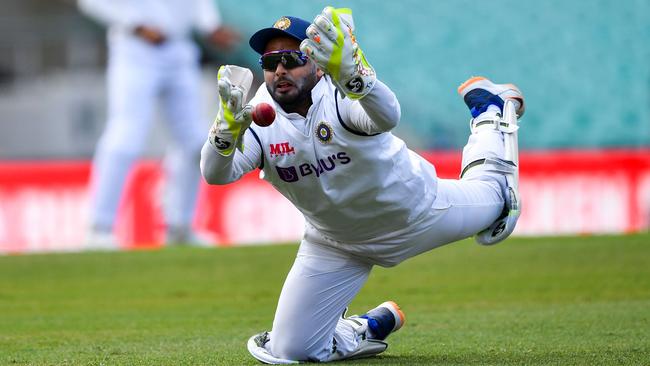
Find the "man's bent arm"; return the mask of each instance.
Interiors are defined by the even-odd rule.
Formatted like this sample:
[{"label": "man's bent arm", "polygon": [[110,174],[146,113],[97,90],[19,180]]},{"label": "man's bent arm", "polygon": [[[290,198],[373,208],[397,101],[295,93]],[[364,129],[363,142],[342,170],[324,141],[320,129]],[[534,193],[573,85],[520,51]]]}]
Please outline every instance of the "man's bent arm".
[{"label": "man's bent arm", "polygon": [[245,174],[260,166],[261,162],[261,148],[255,139],[249,136],[252,134],[248,130],[244,135],[244,153],[237,149],[230,155],[224,156],[216,152],[212,145],[207,140],[202,149],[200,165],[201,172],[207,183],[221,185],[230,183],[238,180]]},{"label": "man's bent arm", "polygon": [[345,122],[348,122],[353,129],[369,134],[374,134],[389,131],[396,127],[399,122],[401,115],[401,111],[399,103],[394,93],[384,84],[378,79],[373,89],[364,97],[356,101],[346,98],[341,101],[342,108],[340,112]]}]

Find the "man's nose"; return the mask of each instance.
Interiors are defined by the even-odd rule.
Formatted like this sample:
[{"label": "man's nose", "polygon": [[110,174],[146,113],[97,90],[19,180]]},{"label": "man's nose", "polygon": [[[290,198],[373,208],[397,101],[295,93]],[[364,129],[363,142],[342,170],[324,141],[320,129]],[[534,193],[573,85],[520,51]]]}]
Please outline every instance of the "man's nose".
[{"label": "man's nose", "polygon": [[287,73],[287,70],[282,63],[283,62],[279,62],[276,67],[276,69],[275,73],[277,76],[284,75]]}]

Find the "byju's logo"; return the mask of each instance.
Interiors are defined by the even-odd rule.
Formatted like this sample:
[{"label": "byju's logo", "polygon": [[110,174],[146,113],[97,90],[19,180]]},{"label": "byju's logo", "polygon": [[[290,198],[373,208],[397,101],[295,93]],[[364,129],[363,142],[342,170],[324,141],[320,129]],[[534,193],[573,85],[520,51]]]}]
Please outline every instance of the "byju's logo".
[{"label": "byju's logo", "polygon": [[276,169],[280,178],[284,181],[289,183],[298,181],[299,177],[296,168],[292,166],[293,167],[287,167],[287,168],[276,166]]},{"label": "byju's logo", "polygon": [[270,155],[273,157],[279,156],[283,156],[287,154],[295,154],[295,148],[291,146],[290,146],[289,142],[281,142],[283,143],[270,144]]},{"label": "byju's logo", "polygon": [[301,164],[296,168],[295,166],[283,167],[275,166],[279,176],[283,181],[291,183],[298,181],[301,176],[304,177],[313,174],[318,178],[327,172],[334,170],[337,166],[349,164],[351,159],[346,152],[338,152],[340,153],[330,155],[326,158],[318,158],[315,164],[307,162]]}]

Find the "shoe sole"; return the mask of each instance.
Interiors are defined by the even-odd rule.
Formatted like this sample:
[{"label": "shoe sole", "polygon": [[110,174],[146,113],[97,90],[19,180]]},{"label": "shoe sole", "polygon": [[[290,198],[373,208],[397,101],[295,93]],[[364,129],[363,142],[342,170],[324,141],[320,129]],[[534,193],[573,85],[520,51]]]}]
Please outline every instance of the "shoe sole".
[{"label": "shoe sole", "polygon": [[383,307],[388,309],[393,315],[395,319],[395,325],[391,333],[396,331],[400,329],[404,325],[405,321],[405,314],[401,309],[398,304],[393,301],[387,301],[379,305],[379,307]]},{"label": "shoe sole", "polygon": [[497,95],[505,101],[505,99],[513,99],[519,103],[519,107],[516,112],[518,116],[522,116],[525,111],[525,107],[523,95],[517,86],[513,84],[495,84],[485,77],[477,76],[469,79],[460,85],[457,90],[463,99],[467,93],[472,90],[478,88],[486,90],[491,93]]}]

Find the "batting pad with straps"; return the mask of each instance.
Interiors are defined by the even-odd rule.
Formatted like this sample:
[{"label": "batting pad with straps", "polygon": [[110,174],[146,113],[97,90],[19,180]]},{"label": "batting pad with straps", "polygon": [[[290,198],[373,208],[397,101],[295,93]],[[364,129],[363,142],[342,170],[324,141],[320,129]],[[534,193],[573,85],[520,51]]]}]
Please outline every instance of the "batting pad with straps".
[{"label": "batting pad with straps", "polygon": [[[519,177],[518,142],[518,124],[515,105],[513,101],[509,99],[505,101],[503,109],[504,113],[502,118],[491,121],[473,121],[472,129],[492,127],[504,133],[504,159],[489,158],[477,160],[464,167],[461,177],[468,171],[479,166],[486,171],[498,172],[504,175],[506,179],[507,187],[505,194],[505,205],[503,213],[496,221],[487,228],[475,235],[475,239],[479,244],[486,245],[496,244],[504,240],[513,232],[521,212],[522,205],[518,189]],[[485,126],[479,126],[482,122]]]}]

